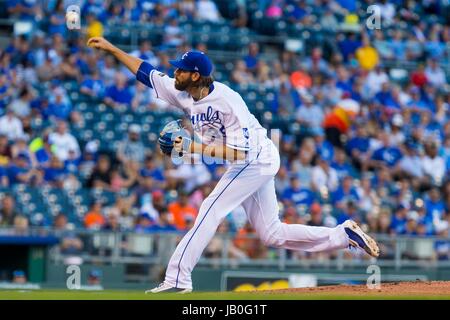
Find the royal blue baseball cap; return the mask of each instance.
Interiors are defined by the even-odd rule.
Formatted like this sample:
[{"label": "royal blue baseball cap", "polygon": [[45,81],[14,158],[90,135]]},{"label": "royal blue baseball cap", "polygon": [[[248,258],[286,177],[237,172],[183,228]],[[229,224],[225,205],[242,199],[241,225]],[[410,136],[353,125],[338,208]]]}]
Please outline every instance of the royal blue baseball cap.
[{"label": "royal blue baseball cap", "polygon": [[202,52],[198,51],[188,51],[182,55],[181,59],[177,60],[170,60],[169,63],[179,69],[186,70],[184,71],[198,72],[202,76],[210,76],[213,68],[212,62],[210,60],[207,55]]}]

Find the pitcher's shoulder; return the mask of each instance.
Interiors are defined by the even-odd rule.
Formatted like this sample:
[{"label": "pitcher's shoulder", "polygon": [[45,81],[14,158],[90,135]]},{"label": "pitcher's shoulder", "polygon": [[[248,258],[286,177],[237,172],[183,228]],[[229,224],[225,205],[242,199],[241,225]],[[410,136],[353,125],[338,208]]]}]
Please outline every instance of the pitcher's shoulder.
[{"label": "pitcher's shoulder", "polygon": [[239,93],[226,84],[222,83],[223,82],[214,81],[213,86],[214,84],[214,88],[218,90],[220,92],[231,94],[231,93],[235,94],[240,95]]},{"label": "pitcher's shoulder", "polygon": [[243,98],[240,93],[232,89],[232,88],[225,84],[218,82],[214,82],[215,87],[218,91],[218,96],[219,96],[224,99],[226,103],[230,105],[232,107],[234,107],[239,104],[245,104],[245,102]]}]

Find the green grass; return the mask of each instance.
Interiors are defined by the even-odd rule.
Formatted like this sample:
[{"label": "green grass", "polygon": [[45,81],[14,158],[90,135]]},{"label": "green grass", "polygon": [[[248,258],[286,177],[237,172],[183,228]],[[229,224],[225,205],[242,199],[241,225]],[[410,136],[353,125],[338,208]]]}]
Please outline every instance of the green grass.
[{"label": "green grass", "polygon": [[434,299],[439,299],[450,300],[450,296],[436,295],[431,295],[427,296],[423,295],[403,295],[395,296],[375,294],[371,295],[338,295],[331,293],[318,293],[320,294],[302,293],[297,294],[289,293],[245,293],[223,292],[196,292],[182,295],[170,293],[153,295],[146,295],[141,291],[82,291],[60,290],[0,290],[0,300],[343,300],[352,299],[350,300],[393,299],[417,299],[421,300]]}]

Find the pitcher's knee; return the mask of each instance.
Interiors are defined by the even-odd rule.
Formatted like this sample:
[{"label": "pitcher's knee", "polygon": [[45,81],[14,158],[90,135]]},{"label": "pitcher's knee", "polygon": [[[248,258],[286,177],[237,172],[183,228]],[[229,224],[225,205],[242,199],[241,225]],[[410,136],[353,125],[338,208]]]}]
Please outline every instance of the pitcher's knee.
[{"label": "pitcher's knee", "polygon": [[201,211],[205,212],[209,210],[214,203],[215,199],[211,197],[208,197],[204,199],[199,209],[199,211]]},{"label": "pitcher's knee", "polygon": [[209,211],[214,209],[223,207],[224,204],[223,201],[227,201],[223,199],[225,198],[221,198],[215,193],[207,196],[203,201],[200,207],[200,211]]}]

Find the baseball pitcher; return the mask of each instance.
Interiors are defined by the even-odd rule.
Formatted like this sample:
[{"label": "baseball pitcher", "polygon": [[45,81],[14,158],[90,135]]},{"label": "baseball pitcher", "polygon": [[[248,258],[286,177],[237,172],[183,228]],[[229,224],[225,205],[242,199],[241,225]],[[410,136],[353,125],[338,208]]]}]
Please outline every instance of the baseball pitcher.
[{"label": "baseball pitcher", "polygon": [[227,170],[214,189],[201,205],[198,216],[193,227],[181,240],[171,258],[167,268],[164,282],[145,293],[155,293],[176,291],[182,293],[192,292],[191,272],[215,233],[217,228],[226,215],[240,205],[244,208],[248,219],[265,245],[274,247],[313,252],[347,248],[350,246],[362,249],[375,258],[379,255],[379,249],[375,241],[361,230],[354,221],[348,220],[334,228],[308,226],[297,224],[285,224],[280,221],[274,182],[274,177],[279,169],[280,159],[278,149],[267,136],[266,131],[252,114],[239,94],[220,82],[214,81],[211,76],[213,66],[206,54],[196,51],[188,51],[178,60],[169,61],[176,68],[173,78],[157,70],[150,64],[127,54],[103,38],[95,37],[88,40],[88,45],[112,54],[135,74],[138,81],[154,89],[157,97],[189,113],[194,132],[200,137],[200,142],[195,141],[180,127],[173,123],[159,135],[159,143],[161,150],[168,155],[177,155],[191,153],[200,153],[216,158],[228,160],[230,164]]}]

